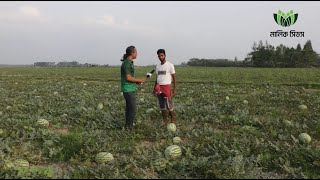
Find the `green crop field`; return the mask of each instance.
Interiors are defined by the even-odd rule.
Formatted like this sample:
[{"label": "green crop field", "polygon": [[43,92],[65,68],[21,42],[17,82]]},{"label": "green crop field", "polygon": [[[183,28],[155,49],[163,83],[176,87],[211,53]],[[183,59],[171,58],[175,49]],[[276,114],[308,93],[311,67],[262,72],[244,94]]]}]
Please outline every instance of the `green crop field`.
[{"label": "green crop field", "polygon": [[[176,67],[177,81],[177,96],[173,98],[177,128],[176,132],[170,132],[162,123],[162,118],[156,97],[151,94],[155,78],[148,79],[146,83],[139,87],[137,94],[137,103],[136,126],[133,132],[123,131],[125,102],[120,90],[120,67],[96,68],[17,68],[2,67],[0,73],[0,178],[320,178],[320,69],[285,69]],[[174,160],[165,156],[165,149],[173,144],[173,138],[177,136],[183,140],[177,144],[181,149],[182,155]],[[112,153],[113,160],[106,163],[98,163],[97,156],[100,152]],[[136,67],[137,77],[143,77],[153,67]],[[49,122],[49,126],[37,124],[41,118]],[[312,138],[309,142],[302,134],[306,133]]]}]

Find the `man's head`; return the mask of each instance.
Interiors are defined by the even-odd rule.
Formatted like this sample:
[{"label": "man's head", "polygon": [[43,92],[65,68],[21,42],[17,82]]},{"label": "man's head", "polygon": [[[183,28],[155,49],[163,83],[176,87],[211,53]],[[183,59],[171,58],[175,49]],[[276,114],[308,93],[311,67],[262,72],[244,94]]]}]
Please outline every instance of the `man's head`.
[{"label": "man's head", "polygon": [[157,52],[158,57],[161,62],[165,61],[166,56],[165,51],[164,49],[159,49]]},{"label": "man's head", "polygon": [[127,57],[131,56],[133,58],[131,59],[136,59],[137,55],[137,50],[134,46],[130,46],[126,49],[126,53]]}]

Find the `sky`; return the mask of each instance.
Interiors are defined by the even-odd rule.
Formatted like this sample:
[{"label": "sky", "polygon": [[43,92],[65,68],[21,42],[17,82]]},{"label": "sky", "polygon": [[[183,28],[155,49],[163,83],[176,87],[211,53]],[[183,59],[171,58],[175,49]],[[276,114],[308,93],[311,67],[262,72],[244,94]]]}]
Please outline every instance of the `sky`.
[{"label": "sky", "polygon": [[[231,1],[226,2],[190,1],[181,2],[159,1],[150,2],[144,1],[96,2],[82,1],[58,1],[54,2],[46,1],[39,2],[33,1],[23,2],[0,1],[0,64],[32,64],[38,61],[54,62],[67,61],[77,61],[81,63],[90,63],[116,65],[121,65],[120,60],[128,46],[133,45],[138,49],[138,56],[135,61],[135,65],[153,65],[159,63],[156,51],[161,48],[166,50],[167,60],[176,65],[186,62],[192,58],[208,58],[212,59],[223,58],[232,60],[236,57],[240,60],[244,59],[251,50],[253,42],[261,40],[275,46],[282,44],[295,47],[299,43],[303,46],[307,40],[311,39],[314,51],[320,52],[320,25],[318,21],[320,14],[320,2],[286,1],[247,2]],[[279,10],[286,12],[292,10],[298,14],[298,20],[293,26],[287,27],[278,26],[272,16]],[[304,32],[304,37],[270,37],[270,32],[279,30]]]}]

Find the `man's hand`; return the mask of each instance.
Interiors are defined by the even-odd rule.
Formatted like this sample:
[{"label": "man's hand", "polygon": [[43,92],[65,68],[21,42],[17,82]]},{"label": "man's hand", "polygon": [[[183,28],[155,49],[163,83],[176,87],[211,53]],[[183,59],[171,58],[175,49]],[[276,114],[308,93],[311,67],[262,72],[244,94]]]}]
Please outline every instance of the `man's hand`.
[{"label": "man's hand", "polygon": [[173,97],[176,96],[176,89],[174,89],[173,92]]},{"label": "man's hand", "polygon": [[141,84],[146,82],[146,78],[142,78],[140,79],[139,79]]},{"label": "man's hand", "polygon": [[155,91],[152,92],[153,96],[157,96]]}]

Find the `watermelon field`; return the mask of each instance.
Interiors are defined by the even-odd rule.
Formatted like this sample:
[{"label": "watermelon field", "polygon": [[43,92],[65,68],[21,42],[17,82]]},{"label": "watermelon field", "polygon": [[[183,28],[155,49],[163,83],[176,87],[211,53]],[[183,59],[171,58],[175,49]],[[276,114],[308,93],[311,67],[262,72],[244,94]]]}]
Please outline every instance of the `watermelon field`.
[{"label": "watermelon field", "polygon": [[[125,101],[120,91],[120,67],[69,68],[1,67],[0,72],[0,178],[42,178],[46,179],[57,178],[67,179],[134,178],[173,178],[178,179],[190,178],[194,179],[205,178],[265,178],[269,179],[290,178],[320,178],[320,69],[222,68],[188,67],[176,67],[177,81],[177,96],[173,98],[176,120],[176,131],[169,131],[162,123],[162,119],[157,99],[151,94],[155,78],[148,79],[146,83],[138,87],[137,96],[136,128],[131,132],[123,129],[125,123],[124,116]],[[137,77],[143,76],[153,67],[136,67]],[[165,150],[172,145],[176,148],[169,152]]]}]

